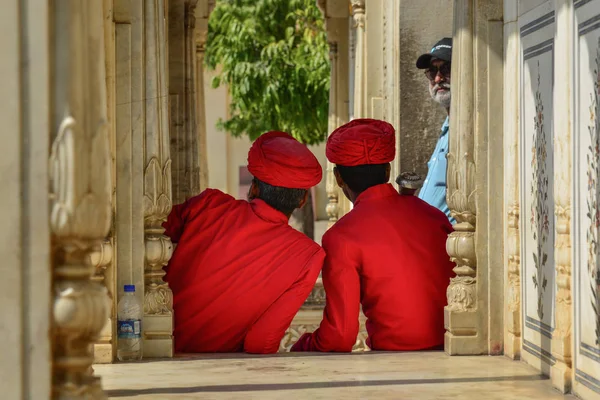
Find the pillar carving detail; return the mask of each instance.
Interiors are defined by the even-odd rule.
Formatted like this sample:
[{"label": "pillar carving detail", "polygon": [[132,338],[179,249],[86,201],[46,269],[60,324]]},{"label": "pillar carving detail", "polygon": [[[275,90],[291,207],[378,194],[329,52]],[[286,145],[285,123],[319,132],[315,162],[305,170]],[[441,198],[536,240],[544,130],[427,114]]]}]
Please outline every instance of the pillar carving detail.
[{"label": "pillar carving detail", "polygon": [[50,226],[52,235],[54,300],[53,305],[53,398],[61,399],[84,398],[105,398],[99,379],[93,376],[91,366],[94,359],[93,347],[110,314],[106,288],[91,278],[95,272],[93,255],[101,249],[110,226],[111,206],[110,162],[106,108],[103,21],[102,2],[55,1],[51,16],[52,20],[51,48],[53,71],[51,86],[52,95],[51,114],[52,143],[50,151]]},{"label": "pillar carving detail", "polygon": [[145,102],[144,193],[143,201],[144,219],[145,254],[144,275],[145,279],[144,298],[144,356],[149,357],[173,357],[173,297],[171,289],[163,279],[165,273],[163,268],[168,262],[172,253],[172,243],[164,233],[163,223],[169,215],[172,206],[171,177],[171,162],[170,155],[167,82],[167,70],[165,6],[164,0],[145,1],[143,15],[144,19],[145,85]]}]

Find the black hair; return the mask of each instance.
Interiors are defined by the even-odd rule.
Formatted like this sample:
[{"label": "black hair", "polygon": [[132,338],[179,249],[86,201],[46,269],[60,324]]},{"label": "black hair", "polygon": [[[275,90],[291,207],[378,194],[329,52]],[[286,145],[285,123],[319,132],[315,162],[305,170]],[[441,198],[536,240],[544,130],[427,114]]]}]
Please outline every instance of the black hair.
[{"label": "black hair", "polygon": [[336,167],[342,179],[354,193],[359,194],[369,188],[380,184],[384,184],[388,182],[387,169],[389,162],[384,164],[378,164],[360,165],[351,167],[338,165]]},{"label": "black hair", "polygon": [[252,178],[258,189],[259,193],[257,197],[272,207],[286,215],[290,215],[295,209],[299,207],[307,191],[306,189],[285,188],[268,184],[256,178]]}]

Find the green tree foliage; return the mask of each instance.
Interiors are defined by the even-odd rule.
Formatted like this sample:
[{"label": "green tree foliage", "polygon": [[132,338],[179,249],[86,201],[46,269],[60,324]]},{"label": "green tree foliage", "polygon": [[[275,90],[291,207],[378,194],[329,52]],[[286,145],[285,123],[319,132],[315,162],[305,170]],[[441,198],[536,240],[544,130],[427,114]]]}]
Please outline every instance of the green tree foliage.
[{"label": "green tree foliage", "polygon": [[253,140],[267,131],[278,130],[287,132],[303,143],[314,144],[322,141],[326,138],[328,107],[329,77],[328,49],[323,17],[314,0],[219,0],[210,16],[206,54],[206,67],[214,70],[220,67],[218,75],[213,79],[212,86],[216,88],[223,84],[228,85],[230,96],[230,119],[218,122],[218,127],[235,136],[246,134]]}]

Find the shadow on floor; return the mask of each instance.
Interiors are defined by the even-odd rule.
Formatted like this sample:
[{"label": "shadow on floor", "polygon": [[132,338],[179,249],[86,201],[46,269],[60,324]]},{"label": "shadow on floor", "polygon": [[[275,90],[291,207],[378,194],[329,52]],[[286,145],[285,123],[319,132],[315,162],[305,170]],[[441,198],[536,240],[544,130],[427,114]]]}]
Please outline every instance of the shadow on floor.
[{"label": "shadow on floor", "polygon": [[477,377],[470,378],[428,379],[371,380],[365,381],[356,380],[348,381],[290,383],[256,384],[222,385],[200,386],[169,388],[130,389],[116,390],[107,390],[106,393],[111,397],[129,397],[131,396],[161,394],[166,395],[171,394],[214,393],[266,391],[312,389],[359,387],[401,385],[420,385],[454,383],[474,383],[491,382],[514,381],[536,381],[547,380],[548,378],[542,375],[528,375],[526,376]]},{"label": "shadow on floor", "polygon": [[[354,358],[359,357],[379,356],[387,354],[392,355],[397,355],[403,352],[393,351],[356,351],[358,352],[346,353],[307,352],[281,352],[270,354],[227,353],[178,353],[172,358],[161,358],[145,359],[135,362],[136,364],[143,363],[152,363],[169,361],[172,362],[178,362],[204,360],[242,360],[262,358],[283,358],[324,357],[350,357]],[[425,350],[415,351],[414,353],[444,353],[443,350],[434,349],[432,350]],[[412,353],[414,352],[404,352],[407,353]]]}]

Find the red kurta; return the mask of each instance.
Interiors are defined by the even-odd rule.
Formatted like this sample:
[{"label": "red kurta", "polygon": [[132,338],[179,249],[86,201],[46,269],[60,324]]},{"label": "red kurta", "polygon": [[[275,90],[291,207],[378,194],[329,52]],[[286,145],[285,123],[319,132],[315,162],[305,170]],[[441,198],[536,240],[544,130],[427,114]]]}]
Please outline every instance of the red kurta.
[{"label": "red kurta", "polygon": [[288,225],[287,217],[261,200],[246,201],[238,200],[217,190],[209,189],[184,203],[174,207],[165,225],[166,233],[177,246],[166,270],[166,279],[174,293],[175,347],[176,352],[231,352],[272,353],[278,350],[280,341],[294,316],[308,296],[323,265],[324,251],[319,245]]},{"label": "red kurta", "polygon": [[323,282],[326,294],[326,306],[320,327],[312,334],[305,334],[293,347],[292,351],[327,351],[350,352],[355,342],[359,327],[358,321],[360,304],[367,319],[366,327],[369,335],[367,343],[372,350],[413,350],[428,349],[443,344],[444,332],[443,309],[446,304],[446,292],[453,266],[445,250],[447,236],[452,231],[452,227],[443,213],[414,196],[401,196],[390,184],[382,184],[368,189],[359,195],[352,211],[338,221],[323,237],[323,247],[327,254],[323,271]]}]

